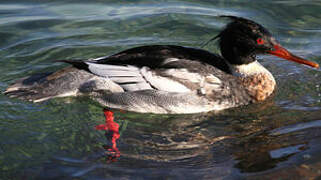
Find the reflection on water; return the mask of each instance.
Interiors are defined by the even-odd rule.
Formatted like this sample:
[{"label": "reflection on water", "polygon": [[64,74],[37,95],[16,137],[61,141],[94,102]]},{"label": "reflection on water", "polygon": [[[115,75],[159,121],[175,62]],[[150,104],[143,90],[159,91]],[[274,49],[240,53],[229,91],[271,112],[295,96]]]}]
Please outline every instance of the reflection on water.
[{"label": "reflection on water", "polygon": [[[274,75],[278,83],[278,88],[274,97],[263,103],[231,109],[218,113],[183,115],[159,115],[114,111],[115,122],[119,124],[119,137],[117,147],[121,155],[116,161],[108,161],[112,144],[112,135],[93,129],[105,119],[99,105],[85,97],[58,99],[39,104],[20,101],[0,94],[0,179],[113,179],[137,177],[143,179],[270,179],[316,178],[321,175],[320,136],[321,100],[320,71],[268,56],[261,56],[261,61]],[[39,72],[55,71],[66,65],[51,60],[70,58],[90,58],[108,55],[134,46],[150,44],[172,44],[197,47],[217,34],[226,21],[216,15],[235,15],[247,17],[263,24],[278,38],[281,44],[296,54],[316,62],[321,63],[321,4],[316,1],[301,1],[297,0],[283,1],[207,1],[203,0],[175,1],[139,1],[135,2],[115,1],[104,2],[97,0],[89,3],[68,1],[34,1],[22,2],[0,1],[0,12],[2,19],[0,23],[0,91],[4,90],[15,79]],[[215,43],[211,43],[204,48],[218,53]]]}]

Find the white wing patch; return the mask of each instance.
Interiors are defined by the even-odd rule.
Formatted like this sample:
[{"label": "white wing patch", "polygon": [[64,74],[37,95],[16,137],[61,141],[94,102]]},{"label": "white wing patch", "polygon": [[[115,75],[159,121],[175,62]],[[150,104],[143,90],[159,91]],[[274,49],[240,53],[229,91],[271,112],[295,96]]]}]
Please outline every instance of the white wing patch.
[{"label": "white wing patch", "polygon": [[[211,75],[205,76],[197,73],[191,72],[184,68],[175,69],[175,68],[155,71],[147,67],[138,68],[138,67],[127,65],[116,65],[98,64],[90,62],[86,62],[88,68],[93,74],[110,79],[112,81],[117,84],[126,91],[134,91],[151,89],[155,89],[170,92],[176,92],[183,93],[190,92],[194,90],[199,88],[202,90],[203,88],[207,89],[207,87],[218,88],[220,87],[221,83],[220,79]],[[169,62],[176,61],[176,58],[171,58],[167,60]]]},{"label": "white wing patch", "polygon": [[203,81],[204,77],[197,73],[192,73],[187,70],[187,69],[182,68],[180,69],[171,69],[164,71],[164,73],[166,76],[173,77],[183,80],[185,80],[190,81],[188,82],[198,83]]},{"label": "white wing patch", "polygon": [[123,76],[130,77],[141,76],[139,70],[139,68],[132,66],[127,65],[127,66],[114,65],[98,64],[94,63],[86,62],[90,71],[95,74],[99,76],[107,77],[116,76],[116,77],[118,76],[122,77]]},{"label": "white wing patch", "polygon": [[100,76],[108,78],[119,85],[120,86],[125,90],[128,91],[133,91],[149,89],[153,89],[147,81],[145,80],[140,72],[140,69],[136,67],[127,65],[126,66],[116,65],[111,65],[99,64],[87,62],[86,64],[88,64],[88,68],[92,73],[97,75]]},{"label": "white wing patch", "polygon": [[157,75],[154,72],[150,71],[148,67],[143,67],[141,70],[141,72],[145,79],[154,87],[159,90],[161,90],[169,92],[190,92],[190,88],[189,90],[187,87],[180,83],[169,78]]},{"label": "white wing patch", "polygon": [[[156,89],[171,92],[190,92],[191,90],[179,82],[174,80],[169,77],[165,77],[158,75],[152,70],[147,67],[138,68],[134,66],[127,65],[121,66],[123,65],[114,65],[98,64],[90,62],[86,62],[90,71],[94,74],[102,77],[106,77],[116,83],[120,86],[126,91],[133,91],[151,89]],[[168,61],[175,61],[175,59],[172,59]]]}]

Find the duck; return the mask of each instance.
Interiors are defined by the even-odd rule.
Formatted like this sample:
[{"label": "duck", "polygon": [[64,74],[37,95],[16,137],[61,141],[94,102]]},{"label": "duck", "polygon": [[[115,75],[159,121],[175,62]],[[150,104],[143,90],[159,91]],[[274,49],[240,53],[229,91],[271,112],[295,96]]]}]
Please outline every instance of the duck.
[{"label": "duck", "polygon": [[4,93],[10,97],[33,102],[42,102],[54,98],[72,96],[88,96],[99,103],[104,107],[142,113],[171,114],[178,114],[199,113],[213,111],[219,111],[229,108],[241,106],[264,101],[272,95],[276,87],[276,82],[272,74],[257,61],[256,54],[267,54],[316,68],[320,68],[317,63],[304,59],[293,54],[280,45],[267,29],[252,20],[241,17],[231,16],[220,16],[229,19],[228,23],[219,34],[210,40],[217,40],[221,55],[197,48],[174,45],[146,45],[124,50],[115,54],[97,58],[87,59],[73,59],[59,60],[59,62],[67,63],[72,65],[55,72],[36,74],[19,79],[8,87]]}]

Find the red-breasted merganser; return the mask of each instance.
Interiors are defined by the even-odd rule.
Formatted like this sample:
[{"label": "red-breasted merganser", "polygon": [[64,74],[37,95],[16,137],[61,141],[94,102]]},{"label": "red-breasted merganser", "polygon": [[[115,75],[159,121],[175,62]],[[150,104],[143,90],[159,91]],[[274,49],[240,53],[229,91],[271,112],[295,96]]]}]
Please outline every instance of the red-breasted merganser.
[{"label": "red-breasted merganser", "polygon": [[256,61],[256,54],[271,54],[288,60],[318,68],[318,64],[303,59],[290,53],[279,44],[264,27],[253,21],[243,18],[232,16],[223,16],[230,18],[231,22],[216,37],[219,41],[219,45],[222,56],[217,55],[201,49],[170,45],[155,45],[138,47],[126,50],[113,55],[99,58],[79,61],[71,60],[61,60],[73,65],[53,73],[33,75],[19,80],[7,88],[5,92],[9,96],[31,101],[38,102],[57,97],[88,95],[106,107],[146,113],[195,113],[219,110],[262,101],[269,97],[275,89],[276,82],[271,73]]}]

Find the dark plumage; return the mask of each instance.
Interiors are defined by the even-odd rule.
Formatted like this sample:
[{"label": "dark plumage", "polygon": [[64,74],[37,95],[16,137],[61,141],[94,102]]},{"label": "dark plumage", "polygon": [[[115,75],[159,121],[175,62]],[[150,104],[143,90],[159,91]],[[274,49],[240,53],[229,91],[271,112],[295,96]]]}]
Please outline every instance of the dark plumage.
[{"label": "dark plumage", "polygon": [[[227,17],[233,20],[232,22],[228,24],[224,30],[217,36],[219,39],[219,44],[221,51],[223,57],[231,64],[239,65],[244,64],[248,64],[256,60],[256,54],[268,53],[268,51],[273,50],[273,46],[276,42],[274,38],[272,38],[271,34],[262,26],[250,20],[238,17],[230,16],[222,16]],[[258,44],[256,40],[261,39],[265,42],[262,44]]]}]

